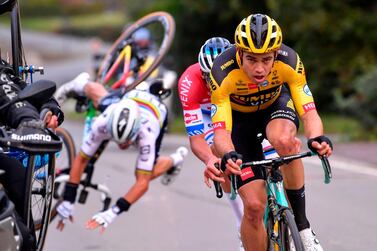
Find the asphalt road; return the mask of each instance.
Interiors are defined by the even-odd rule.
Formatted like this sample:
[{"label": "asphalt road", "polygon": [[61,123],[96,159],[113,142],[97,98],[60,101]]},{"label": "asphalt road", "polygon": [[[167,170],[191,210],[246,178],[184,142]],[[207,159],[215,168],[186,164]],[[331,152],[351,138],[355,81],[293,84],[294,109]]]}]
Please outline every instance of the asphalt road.
[{"label": "asphalt road", "polygon": [[[171,251],[214,250],[219,251],[238,250],[238,242],[233,215],[226,199],[216,199],[214,189],[208,189],[202,181],[203,165],[190,153],[184,164],[184,168],[176,182],[169,186],[162,185],[159,180],[153,181],[147,194],[114,222],[102,235],[95,231],[85,230],[84,223],[100,209],[99,195],[93,192],[89,195],[88,201],[85,205],[77,204],[75,214],[75,224],[69,224],[63,232],[59,232],[55,229],[56,221],[51,224],[44,250],[122,250]],[[377,240],[374,233],[377,220],[375,219],[376,197],[373,191],[377,190],[376,147],[364,146],[342,145],[331,159],[334,177],[332,183],[328,185],[323,184],[323,174],[319,161],[314,158],[306,160],[306,177],[307,214],[325,250],[332,251],[376,250]],[[47,71],[44,76],[35,76],[35,79],[44,78],[56,81],[58,85],[70,80],[82,71],[91,71],[90,40],[65,37],[58,37],[41,33],[31,33],[23,31],[24,45],[29,64],[43,65]],[[94,180],[100,182],[106,182],[112,192],[114,200],[125,193],[134,181],[134,165],[136,154],[135,150],[121,151],[112,143],[99,161]],[[187,137],[168,135],[164,140],[162,153],[167,154],[172,152],[180,145],[188,145]],[[77,147],[80,144],[82,125],[78,123],[65,122],[64,126],[74,134]],[[0,41],[2,45],[2,57],[6,55],[6,46],[9,42],[9,31],[0,27]]]},{"label": "asphalt road", "polygon": [[[203,167],[197,159],[190,153],[185,161],[183,169],[177,180],[169,186],[162,185],[159,179],[153,181],[147,194],[126,213],[122,214],[102,235],[97,231],[88,231],[84,226],[86,221],[100,209],[99,195],[92,191],[90,195],[86,205],[77,204],[74,224],[69,224],[63,232],[59,232],[55,229],[56,221],[51,224],[47,238],[46,250],[137,250],[155,251],[159,250],[170,251],[177,250],[181,251],[204,250],[238,250],[238,243],[235,227],[235,222],[230,207],[225,199],[216,199],[214,189],[208,189],[202,181],[202,173]],[[334,178],[328,186],[323,183],[323,172],[318,160],[313,158],[305,162],[306,170],[306,188],[308,216],[325,250],[335,251],[374,250],[377,244],[377,240],[374,236],[374,230],[377,222],[374,216],[377,203],[371,191],[377,190],[377,173],[362,164],[352,165],[335,156],[332,160]],[[133,183],[134,164],[136,156],[135,150],[120,151],[113,142],[98,162],[94,180],[107,183],[115,199],[124,194]],[[182,136],[168,135],[164,138],[162,153],[167,154],[172,152],[180,145],[188,146],[188,140]],[[75,136],[77,146],[79,146],[82,125],[79,123],[65,122],[64,126]]]}]

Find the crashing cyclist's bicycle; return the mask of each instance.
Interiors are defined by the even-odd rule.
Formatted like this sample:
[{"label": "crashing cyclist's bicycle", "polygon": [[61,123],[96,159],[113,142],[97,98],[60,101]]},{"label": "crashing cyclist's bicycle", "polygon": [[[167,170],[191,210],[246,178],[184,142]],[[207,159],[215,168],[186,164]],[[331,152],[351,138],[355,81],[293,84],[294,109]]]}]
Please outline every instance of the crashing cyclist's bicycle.
[{"label": "crashing cyclist's bicycle", "polygon": [[[175,31],[175,23],[173,17],[169,14],[165,12],[154,12],[138,20],[126,29],[111,47],[105,56],[98,72],[96,81],[101,83],[109,88],[120,91],[120,95],[127,91],[132,89],[147,78],[158,66],[167,53],[173,40]],[[94,170],[94,165],[101,154],[107,145],[109,141],[104,141],[89,162],[85,169],[85,175],[80,182],[79,203],[85,203],[89,193],[89,188],[99,191],[101,195],[102,210],[106,210],[110,206],[111,200],[111,195],[110,191],[106,185],[93,183],[92,178]],[[142,27],[146,27],[154,33],[155,43],[157,49],[151,61],[145,67],[143,59],[138,58],[137,63],[132,68],[130,63],[132,58],[138,57],[137,49],[134,45],[132,36],[136,31]],[[61,198],[63,191],[64,185],[68,180],[71,163],[68,163],[68,168],[63,169],[63,171],[57,174],[55,185],[56,191],[53,197],[58,200],[53,207],[51,215],[51,221],[57,215],[56,208],[61,202]],[[78,112],[87,110],[86,115],[86,119],[83,138],[89,132],[92,120],[97,114],[97,112],[93,105],[86,98],[80,97],[76,97],[77,102],[76,109]],[[170,91],[162,88],[158,90],[156,94],[163,98],[169,95]],[[126,81],[132,77],[132,81]],[[66,131],[63,127],[60,131]],[[67,141],[73,141],[72,138]]]}]

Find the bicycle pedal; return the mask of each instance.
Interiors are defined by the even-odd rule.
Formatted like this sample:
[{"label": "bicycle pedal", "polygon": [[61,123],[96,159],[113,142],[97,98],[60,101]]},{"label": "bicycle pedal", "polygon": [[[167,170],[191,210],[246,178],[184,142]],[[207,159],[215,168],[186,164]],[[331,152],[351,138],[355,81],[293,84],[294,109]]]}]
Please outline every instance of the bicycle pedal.
[{"label": "bicycle pedal", "polygon": [[87,199],[87,197],[89,192],[85,190],[81,190],[79,197],[78,202],[82,204],[86,204],[85,203]]}]

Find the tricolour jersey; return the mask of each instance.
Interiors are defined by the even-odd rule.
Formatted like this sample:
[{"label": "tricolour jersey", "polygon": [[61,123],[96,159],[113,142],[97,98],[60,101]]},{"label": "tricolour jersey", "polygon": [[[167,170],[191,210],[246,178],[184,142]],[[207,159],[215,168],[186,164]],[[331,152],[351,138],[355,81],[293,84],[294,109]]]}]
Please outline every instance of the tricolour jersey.
[{"label": "tricolour jersey", "polygon": [[232,126],[231,109],[247,113],[256,111],[268,108],[279,96],[283,85],[287,85],[291,93],[294,107],[300,116],[310,110],[315,109],[314,101],[306,80],[304,67],[298,55],[294,50],[283,44],[281,48],[270,72],[264,82],[257,84],[252,82],[240,67],[241,64],[240,59],[235,47],[229,49],[216,58],[211,70],[211,84],[212,120],[214,129],[221,128],[231,130]]},{"label": "tricolour jersey", "polygon": [[210,92],[207,86],[205,81],[202,77],[199,62],[188,67],[185,71],[181,76],[178,83],[178,92],[182,107],[185,126],[189,136],[193,136],[197,135],[204,134],[207,142],[211,143],[213,134],[210,113],[211,104],[210,99]]}]

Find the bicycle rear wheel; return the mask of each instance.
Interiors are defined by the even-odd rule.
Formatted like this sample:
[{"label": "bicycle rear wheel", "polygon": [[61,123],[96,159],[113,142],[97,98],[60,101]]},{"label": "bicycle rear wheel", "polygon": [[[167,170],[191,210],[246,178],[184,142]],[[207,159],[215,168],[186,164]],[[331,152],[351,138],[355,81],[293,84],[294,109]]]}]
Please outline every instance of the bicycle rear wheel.
[{"label": "bicycle rear wheel", "polygon": [[269,251],[293,251],[291,250],[300,251],[304,251],[304,249],[294,218],[293,214],[289,208],[285,208],[280,211],[279,215],[274,219],[271,215],[269,218],[267,224],[267,232],[269,239]]},{"label": "bicycle rear wheel", "polygon": [[68,174],[70,170],[72,164],[75,157],[76,151],[75,144],[72,135],[64,128],[57,128],[56,131],[56,135],[60,137],[63,143],[63,147],[56,159],[56,176],[58,176],[62,173]]},{"label": "bicycle rear wheel", "polygon": [[[66,129],[62,128],[58,128],[56,131],[56,135],[60,137],[63,143],[61,151],[57,154],[55,163],[55,167],[56,172],[55,173],[56,177],[64,173],[64,174],[69,173],[71,166],[75,156],[75,145],[72,137],[70,133]],[[35,229],[38,231],[42,228],[45,221],[43,212],[35,209],[35,213],[33,213]],[[50,203],[55,204],[53,199],[60,197],[57,195],[59,192],[59,184],[54,182],[53,198],[51,198]],[[54,210],[55,206],[53,206],[51,210],[50,222],[54,216],[55,217],[56,213]],[[39,175],[40,177],[46,170],[41,170]],[[43,183],[38,186],[43,187],[44,185]],[[44,203],[42,199],[39,204]],[[38,183],[42,181],[37,179]]]},{"label": "bicycle rear wheel", "polygon": [[[173,40],[175,32],[175,22],[173,18],[169,13],[163,12],[154,12],[143,17],[135,22],[124,31],[121,35],[114,43],[106,54],[101,64],[96,78],[97,82],[104,83],[105,77],[111,68],[125,46],[130,43],[126,42],[130,39],[134,32],[142,27],[146,27],[153,32],[154,41],[156,44],[156,51],[154,57],[151,62],[148,63],[147,69],[143,69],[142,73],[137,75],[131,84],[127,85],[126,90],[131,90],[144,80],[155,70],[169,50]],[[115,83],[110,83],[109,86],[110,86]]]}]

